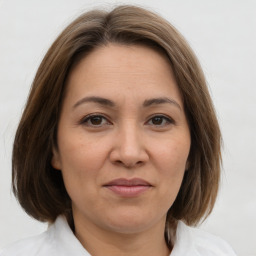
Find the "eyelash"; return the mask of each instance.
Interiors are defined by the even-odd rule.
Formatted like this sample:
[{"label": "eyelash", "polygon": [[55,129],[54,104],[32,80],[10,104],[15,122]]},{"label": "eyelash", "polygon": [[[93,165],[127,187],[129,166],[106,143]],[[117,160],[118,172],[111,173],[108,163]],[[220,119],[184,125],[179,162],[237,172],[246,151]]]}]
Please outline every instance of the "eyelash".
[{"label": "eyelash", "polygon": [[[100,128],[105,125],[111,125],[112,123],[104,116],[100,114],[91,114],[87,116],[80,121],[79,124],[85,125],[89,127],[98,128]],[[158,128],[164,127],[171,124],[175,124],[175,121],[171,118],[164,115],[158,114],[156,114],[150,118],[146,123],[147,125],[150,121],[151,123],[153,119],[156,118],[160,119],[162,122],[165,121],[165,124],[149,124]],[[100,124],[92,124],[92,119],[94,118],[99,118],[101,122]],[[105,120],[106,124],[102,124],[102,120]]]},{"label": "eyelash", "polygon": [[91,123],[93,118],[100,118],[102,122],[102,120],[104,120],[108,123],[105,125],[111,125],[111,121],[110,123],[107,118],[104,116],[100,114],[91,114],[89,115],[88,115],[79,122],[80,124],[85,125],[91,127],[98,128],[103,126],[104,124],[95,125]]},{"label": "eyelash", "polygon": [[152,125],[160,128],[161,127],[172,124],[175,124],[174,120],[171,118],[164,115],[158,114],[158,115],[156,114],[150,118],[147,122],[147,124],[150,120],[151,121],[151,123],[154,118],[158,118],[159,120],[159,117],[162,121],[165,120],[165,124],[164,125],[162,124],[152,124]]}]

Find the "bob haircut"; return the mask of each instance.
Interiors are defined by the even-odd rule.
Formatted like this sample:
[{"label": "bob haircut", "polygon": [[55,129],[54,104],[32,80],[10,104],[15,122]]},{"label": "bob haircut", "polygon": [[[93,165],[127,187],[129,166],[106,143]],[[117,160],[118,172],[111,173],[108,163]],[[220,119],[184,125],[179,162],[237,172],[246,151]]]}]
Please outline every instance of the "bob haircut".
[{"label": "bob haircut", "polygon": [[63,181],[61,172],[54,169],[51,165],[53,147],[57,148],[57,127],[65,91],[67,77],[76,64],[89,53],[98,47],[112,43],[124,45],[144,45],[162,53],[169,59],[170,68],[173,70],[183,101],[191,135],[191,147],[189,157],[189,166],[185,173],[181,187],[177,197],[167,214],[165,235],[173,230],[178,220],[182,220],[189,225],[195,225],[210,214],[215,202],[219,185],[221,160],[221,136],[213,105],[209,94],[204,76],[196,57],[184,39],[171,24],[156,14],[139,7],[126,5],[117,7],[110,12],[95,10],[84,13],[70,24],[59,36],[50,48],[41,63],[33,82],[28,100],[18,127],[14,142],[12,164],[12,183],[14,193],[21,205],[29,215],[40,221],[54,222],[58,215],[64,214],[72,224],[71,200],[66,191]]}]

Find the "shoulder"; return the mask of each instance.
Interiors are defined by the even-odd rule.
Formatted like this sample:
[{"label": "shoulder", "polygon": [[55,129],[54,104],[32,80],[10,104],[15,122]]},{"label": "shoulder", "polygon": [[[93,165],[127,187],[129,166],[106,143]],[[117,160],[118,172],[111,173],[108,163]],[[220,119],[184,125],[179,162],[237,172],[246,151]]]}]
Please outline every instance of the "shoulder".
[{"label": "shoulder", "polygon": [[[200,251],[202,255],[208,255],[229,256],[235,256],[235,254],[233,250],[229,244],[226,241],[219,237],[199,229],[194,228],[190,228],[191,235],[194,237],[194,244],[198,251]],[[208,254],[205,253],[209,252],[208,253]]]},{"label": "shoulder", "polygon": [[182,222],[179,222],[177,230],[176,242],[174,247],[172,256],[188,255],[193,256],[236,256],[233,250],[227,242],[220,238],[214,235],[208,233],[199,229],[190,227],[186,225]]},{"label": "shoulder", "polygon": [[74,235],[68,224],[66,220],[63,216],[59,216],[55,222],[49,226],[48,230],[41,234],[37,236],[21,240],[15,243],[3,250],[0,254],[0,256],[45,256],[60,255],[64,256],[75,255],[89,255],[82,246]]},{"label": "shoulder", "polygon": [[42,252],[45,251],[49,250],[50,247],[51,249],[51,244],[53,241],[53,239],[51,239],[51,234],[47,231],[37,236],[36,236],[20,240],[21,241],[16,242],[9,246],[4,249],[0,254],[0,256],[15,256],[32,255],[30,256],[39,255],[37,256],[43,255]]}]

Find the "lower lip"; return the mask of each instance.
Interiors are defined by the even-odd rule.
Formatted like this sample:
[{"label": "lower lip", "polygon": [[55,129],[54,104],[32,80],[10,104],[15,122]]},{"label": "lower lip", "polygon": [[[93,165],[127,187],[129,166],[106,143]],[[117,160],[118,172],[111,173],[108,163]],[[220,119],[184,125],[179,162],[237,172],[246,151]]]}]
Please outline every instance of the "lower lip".
[{"label": "lower lip", "polygon": [[106,186],[106,188],[107,188],[116,194],[123,197],[134,197],[138,196],[147,191],[152,187],[150,186],[144,186],[140,185],[134,186],[128,186],[116,185],[112,185],[110,186]]}]

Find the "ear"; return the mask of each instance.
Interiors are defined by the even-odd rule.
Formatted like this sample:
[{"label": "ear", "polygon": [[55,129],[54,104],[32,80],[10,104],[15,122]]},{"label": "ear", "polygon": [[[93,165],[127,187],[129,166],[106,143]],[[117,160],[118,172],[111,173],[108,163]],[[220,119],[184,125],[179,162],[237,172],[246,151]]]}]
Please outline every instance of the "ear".
[{"label": "ear", "polygon": [[54,169],[61,170],[61,162],[60,155],[57,149],[55,148],[54,147],[52,151],[53,155],[51,160],[51,164]]}]

